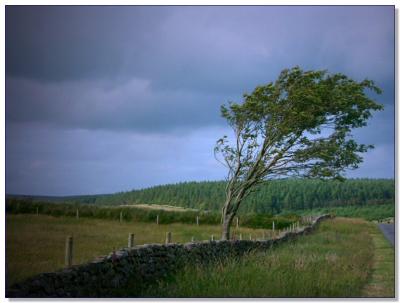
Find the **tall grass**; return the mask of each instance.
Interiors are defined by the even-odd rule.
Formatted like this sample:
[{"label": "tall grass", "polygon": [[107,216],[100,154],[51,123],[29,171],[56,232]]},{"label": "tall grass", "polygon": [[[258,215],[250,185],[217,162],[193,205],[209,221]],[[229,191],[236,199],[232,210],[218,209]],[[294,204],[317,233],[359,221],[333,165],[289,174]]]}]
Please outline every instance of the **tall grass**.
[{"label": "tall grass", "polygon": [[157,286],[152,286],[138,294],[129,293],[129,286],[127,290],[127,296],[153,297],[357,297],[361,296],[363,288],[368,281],[372,270],[374,247],[370,233],[376,228],[373,224],[362,220],[337,218],[327,222],[323,222],[316,233],[285,244],[262,253],[254,253],[238,260],[229,259],[225,262],[204,267],[188,266],[184,270],[168,280],[160,282]]}]

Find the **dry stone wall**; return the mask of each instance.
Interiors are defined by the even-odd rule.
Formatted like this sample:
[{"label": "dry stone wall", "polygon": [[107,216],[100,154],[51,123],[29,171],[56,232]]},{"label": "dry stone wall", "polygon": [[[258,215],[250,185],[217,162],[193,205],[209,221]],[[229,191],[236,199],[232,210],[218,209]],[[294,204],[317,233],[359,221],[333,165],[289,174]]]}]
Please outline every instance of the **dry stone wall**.
[{"label": "dry stone wall", "polygon": [[315,218],[311,225],[300,229],[295,232],[286,233],[275,239],[250,241],[250,240],[216,241],[207,241],[182,244],[149,244],[136,246],[132,248],[125,248],[112,253],[108,256],[99,258],[89,263],[75,266],[55,272],[40,274],[7,289],[6,296],[10,298],[32,298],[55,297],[59,298],[78,297],[82,298],[95,297],[113,297],[116,289],[126,286],[128,282],[138,287],[145,286],[152,282],[159,280],[176,271],[186,264],[204,264],[231,257],[239,257],[251,251],[258,250],[265,250],[273,246],[313,231],[321,220],[326,219],[330,215],[325,215]]}]

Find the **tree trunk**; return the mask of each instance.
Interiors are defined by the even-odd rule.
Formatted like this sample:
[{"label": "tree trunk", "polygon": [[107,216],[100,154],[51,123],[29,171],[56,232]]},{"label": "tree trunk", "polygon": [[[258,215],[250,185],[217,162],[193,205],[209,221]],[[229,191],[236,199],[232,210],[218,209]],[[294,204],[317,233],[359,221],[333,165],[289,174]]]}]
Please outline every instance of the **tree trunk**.
[{"label": "tree trunk", "polygon": [[227,195],[226,201],[223,208],[222,215],[222,233],[221,240],[230,240],[230,229],[233,219],[237,212],[237,210],[243,198],[244,194],[247,189],[242,187],[239,192],[239,193],[233,196],[231,192],[228,192]]},{"label": "tree trunk", "polygon": [[228,213],[226,213],[223,215],[222,232],[221,240],[230,240],[230,229],[233,217],[234,217],[234,214]]}]

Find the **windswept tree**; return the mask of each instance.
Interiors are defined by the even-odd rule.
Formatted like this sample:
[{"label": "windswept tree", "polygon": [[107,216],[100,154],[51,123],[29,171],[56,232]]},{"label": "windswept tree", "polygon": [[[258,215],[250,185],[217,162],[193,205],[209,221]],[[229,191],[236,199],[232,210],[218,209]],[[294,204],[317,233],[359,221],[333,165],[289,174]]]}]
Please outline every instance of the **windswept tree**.
[{"label": "windswept tree", "polygon": [[230,239],[230,225],[244,199],[262,183],[274,178],[301,176],[311,178],[334,179],[343,180],[345,168],[356,169],[363,159],[361,154],[374,146],[357,143],[352,137],[352,129],[365,126],[373,110],[382,110],[383,106],[377,103],[366,94],[367,89],[380,95],[381,91],[371,80],[355,81],[342,74],[331,74],[326,71],[304,71],[298,67],[282,70],[276,81],[258,87],[250,94],[244,94],[244,102],[240,104],[231,102],[221,107],[221,113],[233,130],[234,136],[230,140],[226,135],[218,140],[214,150],[216,157],[228,170],[226,190],[226,198],[222,211],[222,239]]}]

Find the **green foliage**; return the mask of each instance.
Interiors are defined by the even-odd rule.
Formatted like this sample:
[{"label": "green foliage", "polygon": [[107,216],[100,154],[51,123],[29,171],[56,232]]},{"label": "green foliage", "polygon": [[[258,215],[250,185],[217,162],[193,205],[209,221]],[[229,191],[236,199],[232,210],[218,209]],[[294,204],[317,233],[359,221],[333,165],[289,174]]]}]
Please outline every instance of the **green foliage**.
[{"label": "green foliage", "polygon": [[272,176],[295,176],[302,175],[313,178],[334,179],[343,180],[343,173],[346,168],[357,168],[362,161],[361,153],[366,152],[373,145],[358,144],[351,136],[352,129],[365,126],[373,111],[382,110],[383,106],[377,103],[366,94],[367,90],[380,94],[381,90],[371,80],[355,81],[342,74],[331,74],[326,71],[304,71],[297,66],[282,71],[276,81],[256,87],[251,94],[245,94],[243,104],[233,103],[221,107],[221,113],[233,130],[236,137],[232,142],[225,136],[217,141],[215,153],[222,156],[221,162],[228,168],[229,189],[238,192],[237,188],[249,189],[264,179],[268,179]]},{"label": "green foliage", "polygon": [[301,176],[326,180],[333,179],[343,181],[346,169],[355,169],[363,160],[361,154],[374,146],[357,143],[352,137],[352,129],[365,126],[373,111],[382,110],[383,106],[377,103],[367,94],[368,89],[380,95],[381,91],[370,79],[358,82],[342,74],[331,74],[326,71],[304,71],[297,66],[282,71],[276,81],[255,88],[251,94],[245,94],[242,104],[232,103],[221,107],[221,113],[231,127],[234,135],[231,142],[226,135],[217,141],[214,151],[217,160],[223,164],[228,170],[225,202],[222,208],[223,238],[230,239],[229,229],[232,217],[237,213],[242,202],[264,182],[276,178]]}]

